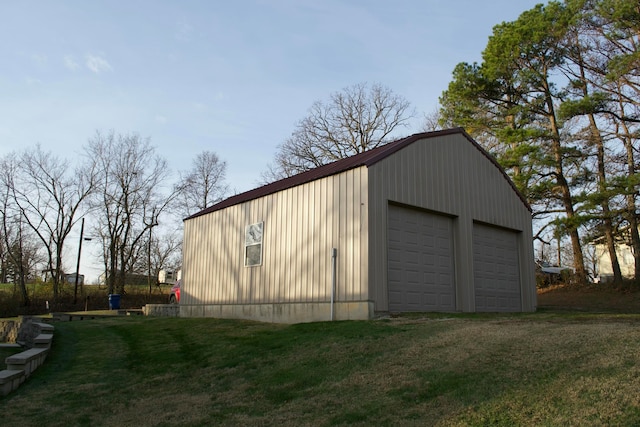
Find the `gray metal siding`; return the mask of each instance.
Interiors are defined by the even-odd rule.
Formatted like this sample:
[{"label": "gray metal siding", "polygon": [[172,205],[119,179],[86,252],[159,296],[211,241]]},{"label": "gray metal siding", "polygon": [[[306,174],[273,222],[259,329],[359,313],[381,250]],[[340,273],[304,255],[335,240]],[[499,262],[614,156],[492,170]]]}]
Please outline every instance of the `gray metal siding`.
[{"label": "gray metal siding", "polygon": [[[283,302],[316,302],[329,300],[331,284],[331,248],[338,248],[337,300],[342,301],[362,301],[368,299],[368,191],[366,167],[360,167],[210,213],[186,220],[184,224],[184,256],[182,302],[186,304],[249,304]],[[264,221],[262,266],[244,267],[244,240],[245,226]]]},{"label": "gray metal siding", "polygon": [[402,312],[455,311],[455,300],[453,255],[452,222],[451,218],[422,211],[393,205],[389,205],[388,248],[389,312]]},{"label": "gray metal siding", "polygon": [[388,202],[394,202],[452,216],[456,283],[456,309],[462,311],[475,311],[475,304],[473,265],[473,222],[477,221],[492,224],[519,232],[518,244],[520,277],[522,308],[527,311],[534,310],[536,305],[531,220],[530,212],[517,195],[501,171],[481,152],[461,134],[451,134],[417,141],[412,144],[369,167],[369,263],[370,291],[377,311],[387,311],[389,307],[388,294],[387,248]]}]

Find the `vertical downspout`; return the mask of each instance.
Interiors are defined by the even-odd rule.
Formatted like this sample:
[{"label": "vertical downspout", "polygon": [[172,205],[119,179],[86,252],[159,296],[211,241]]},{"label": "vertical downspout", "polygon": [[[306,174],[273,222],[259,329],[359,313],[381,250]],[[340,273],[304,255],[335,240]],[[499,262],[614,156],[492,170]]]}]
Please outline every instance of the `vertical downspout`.
[{"label": "vertical downspout", "polygon": [[337,248],[332,248],[332,277],[331,300],[331,321],[333,321],[335,316],[334,313],[335,294],[336,290],[336,281],[337,259]]}]

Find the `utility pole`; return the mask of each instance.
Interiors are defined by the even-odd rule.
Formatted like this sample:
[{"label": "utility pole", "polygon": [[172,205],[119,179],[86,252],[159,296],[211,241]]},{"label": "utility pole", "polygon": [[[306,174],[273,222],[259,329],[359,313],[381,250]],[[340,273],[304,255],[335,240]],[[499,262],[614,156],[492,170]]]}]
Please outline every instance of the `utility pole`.
[{"label": "utility pole", "polygon": [[81,223],[81,228],[79,242],[76,273],[75,277],[74,300],[73,299],[74,306],[77,302],[77,295],[79,276],[79,272],[81,255],[81,251],[83,239],[84,225],[85,219],[83,216]]},{"label": "utility pole", "polygon": [[152,272],[151,263],[151,251],[152,233],[152,229],[158,222],[154,219],[155,215],[155,206],[152,211],[151,220],[149,227],[148,255],[148,278],[149,298],[151,298],[152,291],[151,282],[151,270]]}]

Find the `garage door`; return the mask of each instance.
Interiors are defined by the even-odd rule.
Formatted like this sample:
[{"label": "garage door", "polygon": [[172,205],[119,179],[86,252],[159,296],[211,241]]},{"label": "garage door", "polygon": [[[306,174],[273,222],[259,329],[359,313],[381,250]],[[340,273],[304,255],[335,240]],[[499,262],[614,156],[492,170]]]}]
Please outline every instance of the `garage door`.
[{"label": "garage door", "polygon": [[390,205],[388,223],[388,280],[389,312],[402,312],[455,311],[454,276],[452,233],[452,222],[451,218],[431,213]]},{"label": "garage door", "polygon": [[476,311],[483,312],[506,312],[521,311],[521,302],[517,239],[517,233],[507,230],[480,224],[474,224],[473,239],[474,267],[474,279]]}]

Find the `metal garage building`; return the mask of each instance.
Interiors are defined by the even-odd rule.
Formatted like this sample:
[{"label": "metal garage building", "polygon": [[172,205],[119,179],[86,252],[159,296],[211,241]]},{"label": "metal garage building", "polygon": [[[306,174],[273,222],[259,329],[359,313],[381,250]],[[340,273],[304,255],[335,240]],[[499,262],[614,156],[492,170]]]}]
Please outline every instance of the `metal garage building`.
[{"label": "metal garage building", "polygon": [[380,312],[436,311],[451,312],[533,311],[536,307],[536,296],[530,208],[500,167],[462,128],[414,135],[378,148],[232,197],[185,219],[183,258],[183,286],[179,315],[244,318],[278,322],[299,322],[335,319],[367,319]]}]

